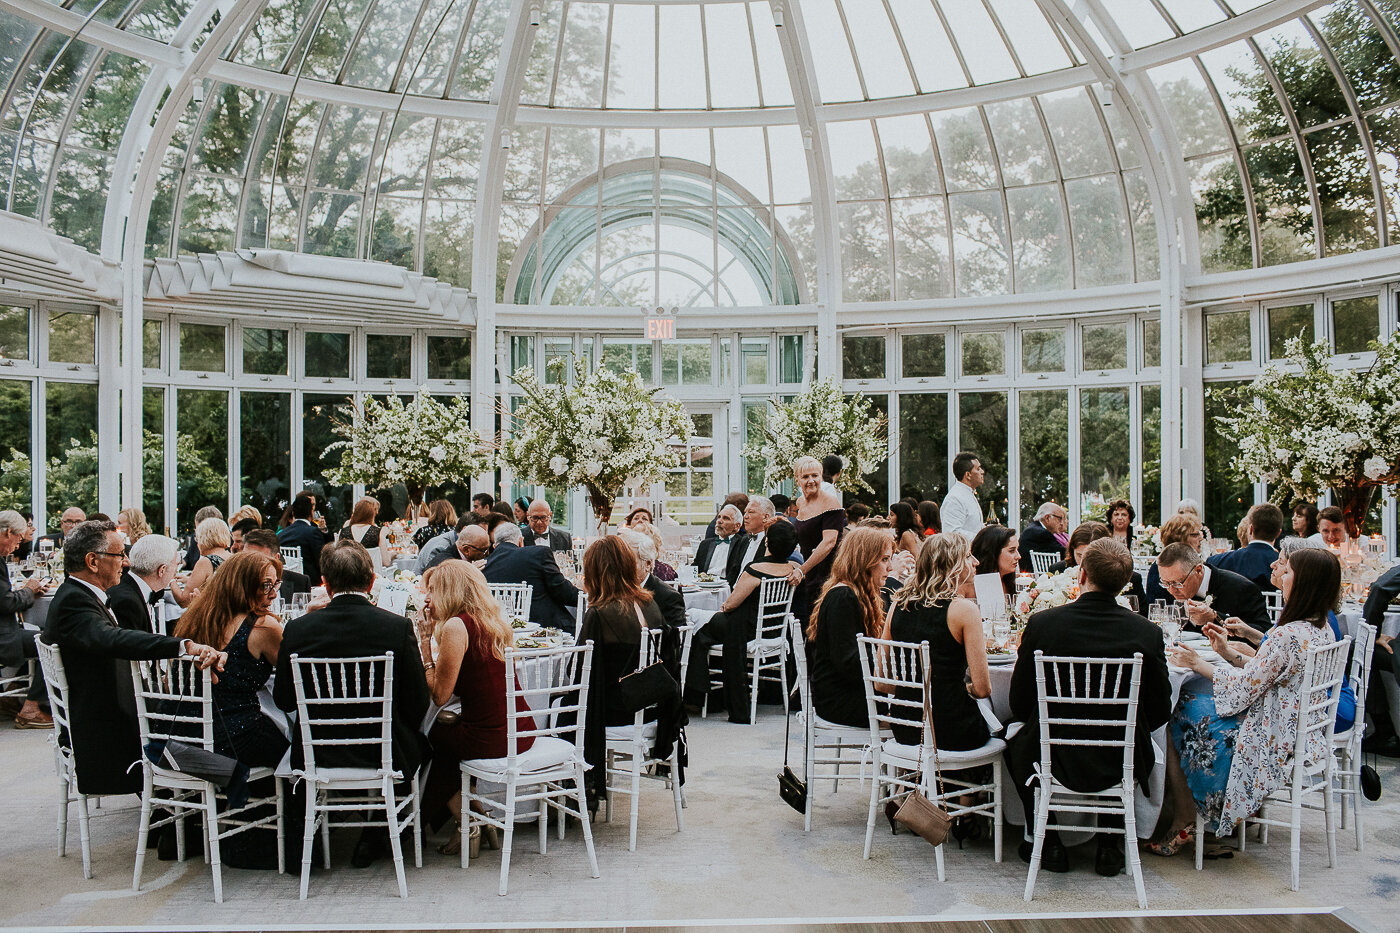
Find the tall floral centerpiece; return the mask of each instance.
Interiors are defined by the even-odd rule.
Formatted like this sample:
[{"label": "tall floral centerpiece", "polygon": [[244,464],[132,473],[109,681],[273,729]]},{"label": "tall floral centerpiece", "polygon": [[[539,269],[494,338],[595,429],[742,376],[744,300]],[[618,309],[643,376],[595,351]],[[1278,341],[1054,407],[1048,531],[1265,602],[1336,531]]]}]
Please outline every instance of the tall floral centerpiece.
[{"label": "tall floral centerpiece", "polygon": [[425,488],[449,482],[467,484],[473,476],[495,470],[496,454],[470,426],[468,401],[459,395],[446,404],[429,395],[424,385],[407,404],[396,394],[383,401],[368,396],[361,402],[349,399],[350,420],[337,419],[333,430],[343,438],[326,448],[323,458],[341,450],[340,464],[325,471],[328,478],[338,484],[360,483],[371,489],[403,483],[414,509],[421,505]]},{"label": "tall floral centerpiece", "polygon": [[1327,343],[1310,344],[1297,337],[1286,342],[1284,365],[1272,364],[1250,384],[1233,391],[1228,400],[1229,412],[1218,421],[1239,446],[1232,466],[1243,476],[1273,485],[1277,502],[1284,505],[1290,497],[1312,500],[1328,487],[1344,512],[1348,534],[1355,539],[1363,532],[1366,516],[1380,489],[1400,484],[1400,338],[1392,337],[1387,343],[1371,343],[1377,358],[1368,370],[1334,368]]},{"label": "tall floral centerpiece", "polygon": [[868,398],[860,393],[846,397],[836,381],[829,379],[812,384],[788,402],[772,399],[773,408],[762,428],[762,437],[744,448],[743,456],[765,464],[765,485],[770,487],[793,476],[792,465],[799,457],[810,456],[820,459],[831,454],[842,456],[847,465],[837,480],[838,487],[847,491],[875,491],[863,478],[885,462],[889,455],[885,417],[875,410]]},{"label": "tall floral centerpiece", "polygon": [[689,443],[694,428],[681,402],[657,389],[648,387],[634,368],[619,372],[601,368],[590,372],[584,360],[576,360],[570,381],[563,359],[549,362],[551,378],[543,385],[529,366],[518,370],[511,376],[525,397],[509,416],[516,427],[502,446],[502,460],[522,478],[544,486],[584,486],[601,528],[605,528],[611,517],[614,501],[625,485],[642,485],[663,481],[667,472],[683,465],[682,445]]}]

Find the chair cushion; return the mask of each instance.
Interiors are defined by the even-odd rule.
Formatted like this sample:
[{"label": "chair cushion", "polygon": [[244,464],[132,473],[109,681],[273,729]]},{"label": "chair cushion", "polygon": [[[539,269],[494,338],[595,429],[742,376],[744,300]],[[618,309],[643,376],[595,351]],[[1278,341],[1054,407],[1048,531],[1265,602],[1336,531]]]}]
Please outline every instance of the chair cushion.
[{"label": "chair cushion", "polygon": [[[974,765],[988,762],[1004,751],[1006,744],[1002,739],[992,738],[980,748],[962,751],[938,750],[938,761],[943,770],[947,770],[956,765]],[[912,766],[917,767],[921,757],[920,746],[900,743],[891,738],[882,743],[882,757],[901,763],[907,762]],[[932,758],[926,754],[924,758]]]},{"label": "chair cushion", "polygon": [[[606,726],[606,740],[611,743],[616,742],[630,743],[633,738],[634,725],[624,725],[620,726]],[[652,721],[643,724],[642,731],[643,740],[654,741],[656,734],[656,722]]]},{"label": "chair cushion", "polygon": [[[868,726],[852,726],[839,724],[828,721],[813,713],[813,728],[852,734],[860,734],[868,732]],[[798,724],[804,723],[806,714],[804,710],[797,710],[796,714]]]},{"label": "chair cushion", "polygon": [[319,783],[360,783],[371,782],[377,784],[381,782],[381,775],[379,769],[370,767],[328,767],[305,773],[306,779]]},{"label": "chair cushion", "polygon": [[[575,751],[574,744],[554,736],[536,737],[530,749],[518,755],[516,759],[517,770],[521,773],[531,772],[560,767],[572,761]],[[508,757],[489,759],[475,759],[462,762],[462,767],[469,767],[476,771],[504,773],[508,767]]]}]

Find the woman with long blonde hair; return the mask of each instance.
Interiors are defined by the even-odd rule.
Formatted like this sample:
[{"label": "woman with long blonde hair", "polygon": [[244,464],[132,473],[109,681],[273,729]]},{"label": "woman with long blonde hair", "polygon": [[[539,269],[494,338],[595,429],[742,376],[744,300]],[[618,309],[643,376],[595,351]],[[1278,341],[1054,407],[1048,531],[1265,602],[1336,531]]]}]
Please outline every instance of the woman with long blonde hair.
[{"label": "woman with long blonde hair", "polygon": [[[483,575],[470,561],[449,561],[430,570],[424,579],[425,599],[417,630],[423,659],[432,658],[432,641],[438,642],[436,660],[425,661],[425,675],[434,705],[446,705],[455,694],[462,706],[455,722],[436,721],[428,735],[434,751],[433,764],[423,794],[422,813],[434,830],[450,819],[461,822],[460,761],[481,758],[504,758],[507,753],[507,713],[505,683],[505,650],[512,645],[513,633]],[[461,833],[454,833],[442,850],[446,853],[458,850]],[[530,749],[534,738],[518,738],[517,751]],[[529,709],[523,698],[517,698],[517,712]]]},{"label": "woman with long blonde hair", "polygon": [[845,536],[836,552],[831,572],[812,611],[806,632],[810,667],[811,693],[816,714],[827,721],[855,727],[867,725],[868,719],[856,637],[861,635],[873,636],[879,633],[884,612],[881,590],[887,578],[895,540],[886,528],[857,527]]},{"label": "woman with long blonde hair", "polygon": [[[976,749],[987,742],[990,734],[974,698],[990,696],[990,684],[982,620],[977,602],[962,595],[978,569],[967,539],[958,531],[925,538],[916,557],[914,575],[895,595],[882,637],[913,643],[928,641],[930,652],[930,705],[939,747],[952,751]],[[919,730],[896,726],[895,740],[912,745],[920,742]],[[963,686],[970,673],[970,687]],[[896,690],[896,698],[906,699]]]},{"label": "woman with long blonde hair", "polygon": [[134,544],[141,538],[152,533],[151,529],[143,512],[137,508],[128,508],[120,511],[117,516],[117,530],[125,535],[129,546]]}]

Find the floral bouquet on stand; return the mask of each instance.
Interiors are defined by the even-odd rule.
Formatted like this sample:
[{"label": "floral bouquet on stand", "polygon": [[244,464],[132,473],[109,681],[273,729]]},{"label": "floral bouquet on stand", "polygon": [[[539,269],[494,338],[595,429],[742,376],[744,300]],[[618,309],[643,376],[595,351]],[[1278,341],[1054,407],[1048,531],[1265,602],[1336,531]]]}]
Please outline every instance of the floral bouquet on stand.
[{"label": "floral bouquet on stand", "polygon": [[837,480],[837,486],[845,491],[875,491],[862,477],[875,471],[889,456],[887,421],[861,393],[845,396],[836,380],[827,379],[811,385],[788,402],[772,399],[773,408],[762,427],[762,439],[744,448],[742,456],[765,464],[764,485],[770,488],[793,476],[792,465],[799,457],[810,456],[819,459],[832,454],[841,455],[846,465]]},{"label": "floral bouquet on stand", "polygon": [[472,477],[495,469],[495,455],[470,426],[469,403],[460,395],[447,405],[429,395],[426,386],[420,386],[417,395],[407,404],[395,394],[383,402],[369,395],[360,402],[350,399],[351,420],[335,422],[334,429],[343,439],[328,446],[322,456],[341,450],[340,464],[325,471],[328,478],[336,484],[361,484],[372,489],[404,483],[414,509],[421,503],[425,488],[449,482],[468,484]]},{"label": "floral bouquet on stand", "polygon": [[550,384],[541,384],[532,368],[518,369],[512,377],[525,396],[516,411],[502,414],[514,427],[502,448],[502,461],[526,481],[549,486],[585,486],[601,530],[609,522],[616,497],[626,485],[642,485],[663,482],[668,472],[684,466],[683,451],[693,435],[693,424],[682,403],[658,389],[648,387],[634,368],[618,373],[602,368],[590,372],[582,359],[575,361],[572,380],[565,380],[564,360],[552,360],[548,365],[560,377]]},{"label": "floral bouquet on stand", "polygon": [[1108,524],[1108,502],[1102,494],[1095,492],[1082,494],[1081,501],[1080,522],[1095,521]]}]

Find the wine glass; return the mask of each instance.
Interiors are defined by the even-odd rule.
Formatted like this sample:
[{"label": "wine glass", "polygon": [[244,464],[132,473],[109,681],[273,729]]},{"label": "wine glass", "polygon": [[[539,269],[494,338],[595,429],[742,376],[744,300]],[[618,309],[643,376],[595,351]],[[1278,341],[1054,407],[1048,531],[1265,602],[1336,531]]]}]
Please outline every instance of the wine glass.
[{"label": "wine glass", "polygon": [[1165,643],[1167,647],[1175,647],[1181,631],[1180,617],[1173,613],[1169,613],[1167,617],[1162,621],[1161,626]]},{"label": "wine glass", "polygon": [[307,611],[311,598],[309,593],[293,593],[291,603],[291,611],[294,618],[304,615]]},{"label": "wine glass", "polygon": [[1131,611],[1136,612],[1139,610],[1139,601],[1137,596],[1133,594],[1126,595],[1126,598],[1128,607]]},{"label": "wine glass", "polygon": [[1010,641],[1011,633],[1011,623],[1009,618],[999,618],[993,620],[991,628],[993,640],[998,651],[1005,651]]}]

